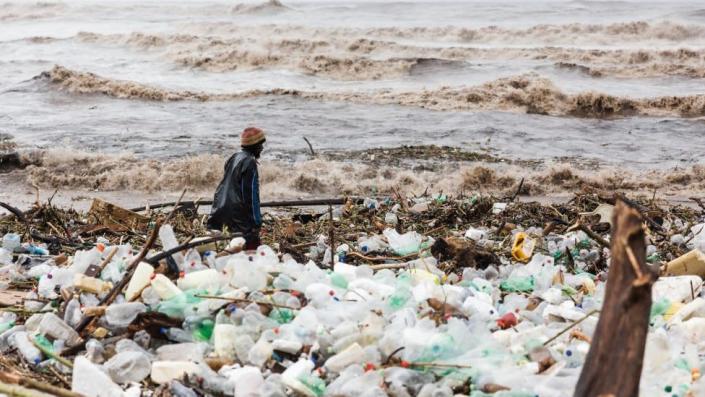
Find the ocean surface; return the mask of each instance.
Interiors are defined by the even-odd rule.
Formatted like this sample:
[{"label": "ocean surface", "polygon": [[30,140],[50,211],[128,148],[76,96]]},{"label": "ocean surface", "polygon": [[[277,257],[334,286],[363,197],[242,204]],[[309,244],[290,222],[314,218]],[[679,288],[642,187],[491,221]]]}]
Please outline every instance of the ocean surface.
[{"label": "ocean surface", "polygon": [[[277,1],[262,2],[205,1],[5,1],[0,7],[0,139],[32,160],[29,170],[12,170],[38,186],[112,190],[196,187],[211,188],[217,181],[223,159],[237,149],[239,131],[252,124],[264,128],[269,138],[263,164],[268,164],[270,193],[284,196],[381,189],[409,184],[417,190],[457,170],[444,189],[460,184],[472,189],[474,167],[488,167],[511,179],[493,179],[486,184],[510,185],[524,175],[534,178],[534,186],[549,182],[557,166],[608,186],[618,174],[632,181],[616,187],[653,189],[663,185],[672,190],[705,190],[705,4],[701,1]],[[455,162],[450,170],[439,156],[418,160],[438,162],[420,174],[413,159],[384,173],[385,162],[357,162],[359,155],[346,161],[344,153],[407,145],[442,145],[491,156],[495,161]],[[311,159],[305,136],[318,153],[337,152],[336,159]]]}]

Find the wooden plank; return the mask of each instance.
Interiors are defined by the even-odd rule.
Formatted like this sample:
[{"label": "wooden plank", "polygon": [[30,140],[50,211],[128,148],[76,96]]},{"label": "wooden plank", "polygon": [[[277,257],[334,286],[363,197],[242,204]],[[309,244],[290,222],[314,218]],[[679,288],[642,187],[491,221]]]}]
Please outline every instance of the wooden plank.
[{"label": "wooden plank", "polygon": [[0,306],[4,307],[11,306],[18,306],[22,305],[24,301],[24,297],[27,296],[28,291],[14,290],[0,290]]},{"label": "wooden plank", "polygon": [[114,230],[144,229],[149,222],[149,218],[98,198],[94,198],[88,214],[96,219],[96,223],[107,226]]}]

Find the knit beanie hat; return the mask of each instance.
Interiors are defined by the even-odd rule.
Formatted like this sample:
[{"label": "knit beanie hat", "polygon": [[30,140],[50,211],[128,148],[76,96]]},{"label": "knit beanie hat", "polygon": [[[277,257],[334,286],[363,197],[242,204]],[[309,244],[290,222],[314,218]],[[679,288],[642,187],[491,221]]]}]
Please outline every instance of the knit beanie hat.
[{"label": "knit beanie hat", "polygon": [[265,136],[264,132],[260,129],[255,127],[248,127],[242,132],[241,137],[241,146],[244,147],[248,146],[252,146],[265,141]]}]

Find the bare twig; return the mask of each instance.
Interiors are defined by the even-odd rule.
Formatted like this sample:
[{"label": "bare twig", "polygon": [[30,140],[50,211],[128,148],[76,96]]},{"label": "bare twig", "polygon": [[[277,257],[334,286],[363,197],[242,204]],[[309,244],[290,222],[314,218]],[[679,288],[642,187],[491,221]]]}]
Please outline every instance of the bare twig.
[{"label": "bare twig", "polygon": [[308,146],[312,156],[315,157],[316,155],[316,154],[311,143],[310,142],[307,137],[303,137],[303,138],[306,142]]}]

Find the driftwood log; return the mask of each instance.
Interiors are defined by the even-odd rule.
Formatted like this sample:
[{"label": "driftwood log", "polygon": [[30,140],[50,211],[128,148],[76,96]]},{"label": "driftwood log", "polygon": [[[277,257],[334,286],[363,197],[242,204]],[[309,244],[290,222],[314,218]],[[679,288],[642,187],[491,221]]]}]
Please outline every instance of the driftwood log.
[{"label": "driftwood log", "polygon": [[614,227],[611,240],[611,261],[603,306],[596,330],[575,391],[574,397],[591,397],[604,396],[625,397],[638,396],[652,297],[651,287],[658,277],[657,272],[646,264],[646,246],[643,219],[638,211],[619,200],[616,205],[613,223]]}]

